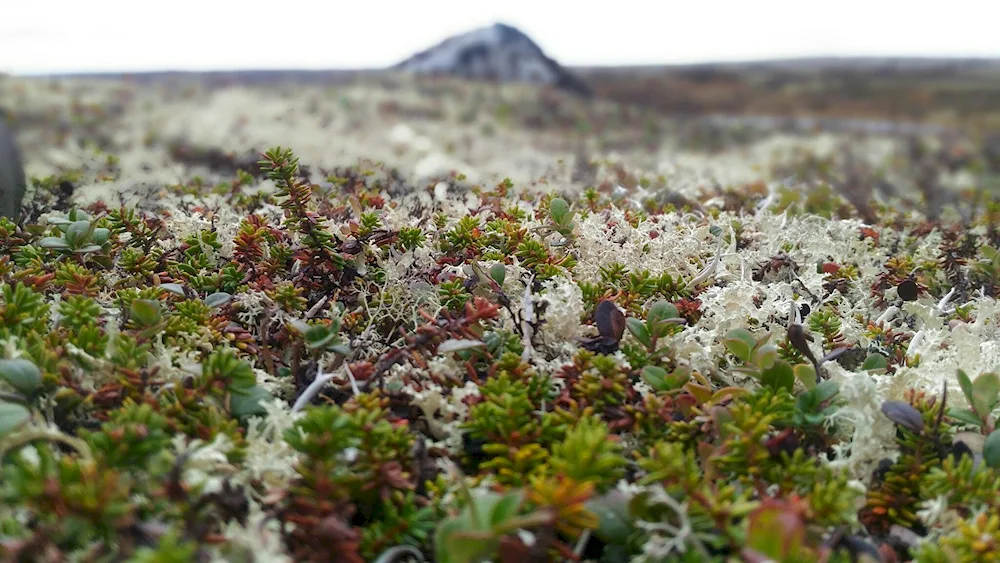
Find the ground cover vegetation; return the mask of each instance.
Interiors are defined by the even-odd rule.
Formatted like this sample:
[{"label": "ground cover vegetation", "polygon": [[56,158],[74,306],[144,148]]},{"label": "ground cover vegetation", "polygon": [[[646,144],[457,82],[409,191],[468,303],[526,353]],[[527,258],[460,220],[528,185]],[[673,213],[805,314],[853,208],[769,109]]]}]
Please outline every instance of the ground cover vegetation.
[{"label": "ground cover vegetation", "polygon": [[[82,198],[81,185],[122,187],[131,145],[98,123],[114,106],[76,104],[59,135],[89,138],[92,161],[33,176],[21,214],[0,220],[0,551],[10,561],[406,561],[828,561],[991,561],[1000,559],[1000,343],[1000,204],[991,191],[1000,167],[988,144],[964,138],[912,136],[896,139],[875,160],[847,141],[821,152],[804,140],[746,182],[682,182],[611,156],[581,159],[562,181],[474,180],[457,171],[418,179],[385,162],[310,163],[292,146],[265,146],[248,158],[232,151],[137,133],[183,167],[185,177],[107,196]],[[544,112],[557,94],[540,92],[523,108],[479,98],[490,120],[453,113],[451,117],[486,136],[527,128],[556,139],[593,131],[601,146],[655,147],[673,124],[634,108]],[[450,87],[475,100],[476,88],[433,82],[423,108]],[[734,146],[745,147],[744,128],[713,127]],[[20,112],[21,125],[43,114],[27,101]],[[412,108],[379,108],[394,121]]]}]

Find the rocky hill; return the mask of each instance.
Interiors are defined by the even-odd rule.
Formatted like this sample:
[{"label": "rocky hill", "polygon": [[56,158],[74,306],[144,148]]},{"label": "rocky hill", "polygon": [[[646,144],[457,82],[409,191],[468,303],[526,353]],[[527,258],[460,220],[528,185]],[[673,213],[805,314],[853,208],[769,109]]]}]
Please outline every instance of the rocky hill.
[{"label": "rocky hill", "polygon": [[473,79],[485,79],[503,82],[527,82],[551,85],[583,95],[590,95],[591,91],[588,85],[545,54],[537,44],[521,31],[509,25],[499,23],[450,37],[426,50],[420,52],[394,66],[393,70],[422,74],[455,76]]}]

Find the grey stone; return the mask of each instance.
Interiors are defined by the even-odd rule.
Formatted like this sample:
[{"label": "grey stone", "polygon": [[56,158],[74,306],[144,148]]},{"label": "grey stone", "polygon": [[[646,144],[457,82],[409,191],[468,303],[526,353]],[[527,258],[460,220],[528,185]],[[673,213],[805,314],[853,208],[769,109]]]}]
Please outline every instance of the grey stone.
[{"label": "grey stone", "polygon": [[0,111],[0,216],[16,219],[20,213],[22,200],[26,189],[26,181],[20,152],[13,132],[6,122],[4,114]]}]

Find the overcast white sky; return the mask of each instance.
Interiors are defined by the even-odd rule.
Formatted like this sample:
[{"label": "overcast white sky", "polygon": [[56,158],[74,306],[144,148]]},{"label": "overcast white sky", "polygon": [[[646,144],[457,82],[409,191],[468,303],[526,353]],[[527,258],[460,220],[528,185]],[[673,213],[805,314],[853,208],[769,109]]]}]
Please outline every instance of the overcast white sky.
[{"label": "overcast white sky", "polygon": [[0,72],[21,74],[61,72],[259,68],[367,68],[387,66],[451,34],[499,21],[518,26],[560,63],[572,65],[647,64],[745,60],[815,56],[1000,56],[1000,0],[862,0],[712,0],[615,0],[606,2],[527,0],[326,0],[172,0],[156,2],[117,0],[1,0],[0,5]]}]

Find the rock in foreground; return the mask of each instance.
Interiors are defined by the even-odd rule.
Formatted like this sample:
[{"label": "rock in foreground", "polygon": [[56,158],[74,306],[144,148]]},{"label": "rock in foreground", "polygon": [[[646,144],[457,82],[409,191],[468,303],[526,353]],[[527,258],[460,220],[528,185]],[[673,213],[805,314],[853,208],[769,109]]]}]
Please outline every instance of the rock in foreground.
[{"label": "rock in foreground", "polygon": [[0,216],[15,218],[19,212],[22,200],[26,187],[26,183],[20,155],[13,133],[3,120],[0,120]]}]

